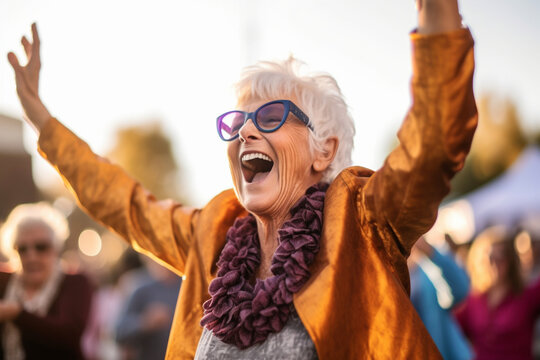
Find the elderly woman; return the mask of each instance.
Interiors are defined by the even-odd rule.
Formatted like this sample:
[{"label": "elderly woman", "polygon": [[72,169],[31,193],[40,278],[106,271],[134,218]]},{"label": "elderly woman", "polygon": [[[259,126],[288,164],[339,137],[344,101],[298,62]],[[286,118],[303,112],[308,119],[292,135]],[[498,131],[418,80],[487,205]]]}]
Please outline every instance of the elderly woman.
[{"label": "elderly woman", "polygon": [[219,137],[228,142],[228,155],[235,188],[219,194],[202,209],[189,209],[172,202],[159,202],[116,166],[93,154],[90,148],[49,114],[38,96],[39,38],[34,25],[32,44],[24,38],[22,42],[30,61],[23,68],[12,53],[8,57],[15,71],[19,96],[29,122],[38,130],[40,152],[60,172],[86,211],[124,237],[135,248],[153,256],[186,277],[180,294],[167,353],[167,359],[217,358],[376,359],[441,358],[409,300],[409,281],[406,260],[413,242],[433,224],[439,203],[449,190],[449,179],[462,167],[476,124],[476,109],[472,92],[473,42],[470,32],[462,27],[456,0],[426,0],[419,4],[419,27],[411,36],[414,48],[413,105],[400,131],[400,143],[377,173],[361,167],[348,168],[354,128],[336,81],[328,75],[300,76],[294,72],[294,61],[262,63],[247,69],[238,85],[238,110],[226,112],[217,119]]},{"label": "elderly woman", "polygon": [[19,270],[12,274],[0,273],[0,314],[1,330],[0,359],[16,360],[21,359],[83,359],[80,341],[90,312],[92,293],[92,288],[87,278],[82,275],[69,275],[64,273],[60,266],[59,255],[64,241],[68,234],[67,222],[61,213],[45,203],[20,205],[11,212],[2,228],[2,238],[3,252],[10,255]]}]

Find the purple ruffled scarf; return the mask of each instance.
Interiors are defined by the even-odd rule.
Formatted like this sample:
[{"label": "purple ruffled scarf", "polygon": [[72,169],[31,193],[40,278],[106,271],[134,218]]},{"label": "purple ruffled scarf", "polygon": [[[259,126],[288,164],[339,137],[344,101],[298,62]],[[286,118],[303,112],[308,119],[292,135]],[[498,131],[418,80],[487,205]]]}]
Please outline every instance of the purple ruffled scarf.
[{"label": "purple ruffled scarf", "polygon": [[226,244],[217,263],[218,268],[217,277],[210,283],[209,290],[211,298],[203,304],[204,314],[200,324],[212,331],[220,340],[243,349],[264,341],[270,333],[279,332],[288,320],[294,293],[298,292],[310,276],[309,267],[319,250],[319,242],[322,228],[324,199],[328,184],[322,183],[310,187],[302,198],[292,207],[290,220],[286,221],[278,232],[279,236],[279,245],[272,258],[271,271],[274,275],[264,280],[256,279],[254,284],[250,283],[260,262],[260,247],[255,217],[251,215],[236,220],[233,226],[228,230]]}]

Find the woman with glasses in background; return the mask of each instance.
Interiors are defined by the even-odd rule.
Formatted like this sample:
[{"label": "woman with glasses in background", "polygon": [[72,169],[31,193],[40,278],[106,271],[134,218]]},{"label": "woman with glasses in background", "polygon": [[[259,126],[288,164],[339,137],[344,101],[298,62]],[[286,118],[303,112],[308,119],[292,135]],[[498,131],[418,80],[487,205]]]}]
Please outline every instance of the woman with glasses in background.
[{"label": "woman with glasses in background", "polygon": [[12,273],[0,273],[0,359],[12,360],[33,359],[83,359],[80,341],[89,315],[92,298],[92,287],[87,278],[79,274],[65,274],[60,265],[60,252],[69,232],[67,221],[59,211],[44,203],[19,205],[11,212],[1,229],[2,250],[9,258],[17,270]]},{"label": "woman with glasses in background", "polygon": [[237,85],[237,107],[217,117],[218,136],[226,142],[234,189],[219,194],[202,209],[190,209],[173,202],[159,202],[120,169],[94,154],[89,147],[50,115],[38,95],[39,69],[39,37],[33,25],[33,42],[22,39],[29,63],[23,67],[12,52],[8,57],[15,71],[19,97],[29,122],[40,133],[39,146],[44,157],[58,169],[87,212],[125,238],[133,247],[160,260],[185,278],[179,298],[167,352],[167,359],[375,359],[441,358],[409,299],[409,281],[406,259],[413,244],[433,224],[439,204],[449,190],[449,180],[463,165],[476,124],[476,109],[472,91],[473,41],[469,30],[462,27],[456,0],[426,0],[418,2],[418,30],[411,35],[414,50],[413,105],[399,133],[401,143],[388,157],[383,167],[376,172],[360,167],[349,167],[355,128],[335,79],[326,74],[304,75],[297,73],[298,64],[293,58],[280,63],[263,62],[246,69]]}]

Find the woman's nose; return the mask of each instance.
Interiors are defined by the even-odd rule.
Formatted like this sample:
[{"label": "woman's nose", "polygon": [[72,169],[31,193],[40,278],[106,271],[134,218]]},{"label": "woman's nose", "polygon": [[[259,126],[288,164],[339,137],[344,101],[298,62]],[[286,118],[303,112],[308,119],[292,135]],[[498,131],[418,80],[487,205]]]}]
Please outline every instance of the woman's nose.
[{"label": "woman's nose", "polygon": [[250,139],[256,139],[260,137],[260,133],[256,126],[255,125],[252,119],[250,118],[243,124],[239,131],[239,138],[241,142],[245,142]]}]

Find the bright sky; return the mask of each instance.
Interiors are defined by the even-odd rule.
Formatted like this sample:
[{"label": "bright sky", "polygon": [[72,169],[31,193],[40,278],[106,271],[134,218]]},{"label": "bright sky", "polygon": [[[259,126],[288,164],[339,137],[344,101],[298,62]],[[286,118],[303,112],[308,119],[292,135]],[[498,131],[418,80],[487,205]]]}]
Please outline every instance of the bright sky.
[{"label": "bright sky", "polygon": [[[96,152],[103,154],[111,147],[116,129],[121,126],[160,118],[171,138],[194,205],[202,205],[218,192],[231,186],[224,145],[215,132],[215,117],[235,106],[232,87],[242,68],[259,60],[283,59],[292,54],[306,62],[310,70],[328,72],[337,79],[356,119],[357,129],[353,163],[377,169],[382,163],[409,105],[410,51],[408,32],[415,27],[416,17],[413,0],[356,1],[304,0],[251,0],[145,1],[1,0],[0,8],[0,112],[16,117],[21,116],[12,73],[5,56],[11,49],[24,58],[19,42],[21,34],[28,34],[32,22],[37,21],[42,41],[42,65],[41,96],[52,113],[89,143]],[[487,90],[512,97],[516,102],[527,129],[540,131],[540,0],[461,0],[462,13],[476,40],[477,69],[475,83],[477,95]],[[35,136],[28,131],[28,147],[35,159],[35,178],[39,183],[50,178],[52,172],[34,150]]]}]

